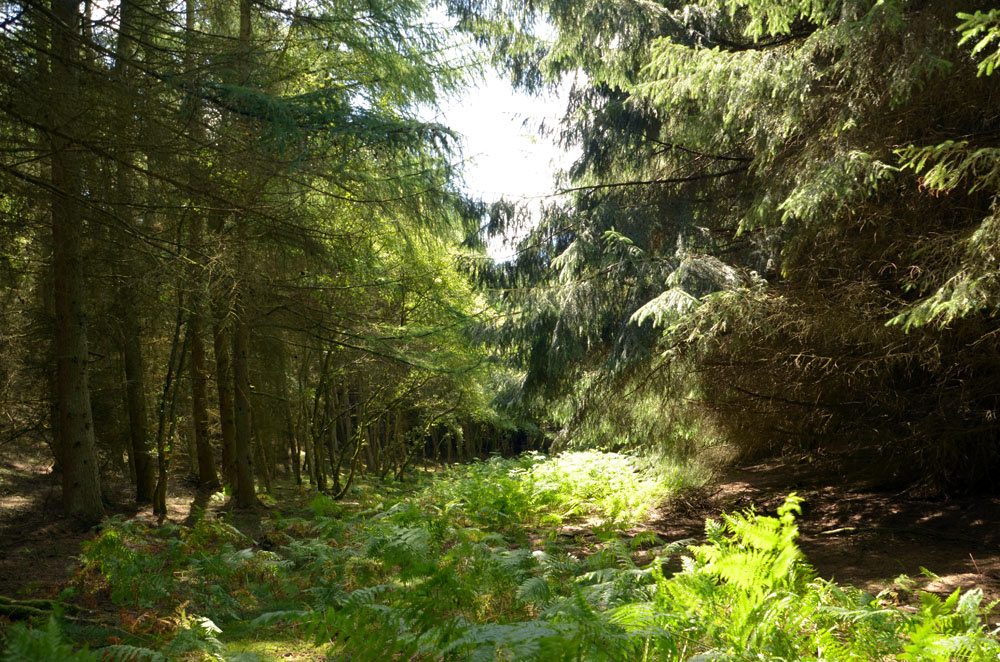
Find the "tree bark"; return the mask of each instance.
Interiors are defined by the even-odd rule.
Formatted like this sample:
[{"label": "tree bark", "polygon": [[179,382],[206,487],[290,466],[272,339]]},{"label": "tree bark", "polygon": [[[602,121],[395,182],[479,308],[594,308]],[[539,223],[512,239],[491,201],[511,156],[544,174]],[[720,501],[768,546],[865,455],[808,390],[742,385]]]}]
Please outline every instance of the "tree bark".
[{"label": "tree bark", "polygon": [[[202,242],[204,230],[204,219],[202,210],[195,208],[189,228],[189,241],[188,284],[192,291],[189,307],[188,330],[190,335],[191,389],[193,432],[199,484],[203,488],[211,488],[218,485],[214,454],[209,433],[208,398],[208,374],[203,336],[204,330],[205,306],[203,300],[205,293],[203,288],[205,267],[202,252]],[[186,110],[190,117],[193,137],[200,143],[205,139],[202,123],[202,109],[199,95],[191,91],[186,102]],[[195,32],[195,3],[191,0],[185,2],[185,35],[188,40]],[[185,67],[189,73],[196,70],[196,58],[193,46],[188,42],[185,46]],[[196,190],[200,177],[199,169],[192,163],[189,174],[189,182]]]},{"label": "tree bark", "polygon": [[[169,478],[169,464],[172,447],[168,448],[166,440],[173,438],[174,422],[174,409],[176,388],[172,389],[174,375],[181,373],[185,348],[181,343],[181,330],[184,321],[183,308],[183,300],[178,301],[178,307],[165,380],[159,401],[156,438],[157,458],[157,481],[153,497],[153,513],[158,516],[161,524],[167,516],[166,501],[167,486]],[[165,430],[169,427],[169,433]]]},{"label": "tree bark", "polygon": [[326,479],[324,469],[324,457],[322,440],[324,436],[325,429],[329,422],[321,422],[321,400],[327,389],[328,370],[331,353],[327,350],[320,368],[319,382],[314,393],[312,409],[310,420],[310,432],[307,439],[308,448],[307,454],[310,464],[310,475],[316,487],[320,492],[326,490]]},{"label": "tree bark", "polygon": [[55,350],[57,359],[56,400],[59,412],[58,444],[63,460],[63,503],[69,515],[88,523],[96,523],[104,517],[88,380],[88,349],[82,238],[83,226],[76,199],[80,190],[80,170],[74,147],[66,136],[71,132],[73,103],[77,103],[78,84],[76,72],[79,4],[77,0],[52,0],[52,12],[59,24],[53,28],[51,77],[52,121],[50,126],[52,195],[51,202],[52,250],[56,337]]},{"label": "tree bark", "polygon": [[188,330],[190,334],[190,348],[192,392],[192,408],[194,443],[197,456],[198,477],[200,488],[212,488],[218,485],[214,454],[209,433],[208,400],[208,375],[203,338],[202,316],[200,310],[200,302],[192,301],[191,311],[188,321]]},{"label": "tree bark", "polygon": [[287,357],[284,342],[279,342],[277,359],[278,395],[281,400],[281,414],[284,432],[287,436],[288,448],[290,455],[292,471],[297,485],[301,485],[301,461],[291,409],[288,388],[288,372]]},{"label": "tree bark", "polygon": [[233,382],[231,365],[230,334],[224,319],[225,313],[220,302],[216,304],[216,317],[213,327],[213,335],[216,370],[216,381],[219,407],[220,430],[222,442],[222,456],[223,474],[227,484],[234,490],[236,486],[235,445],[236,434],[232,386]]},{"label": "tree bark", "polygon": [[[149,428],[146,404],[146,380],[141,348],[143,344],[137,303],[139,270],[131,250],[121,261],[124,283],[119,289],[119,309],[121,317],[121,350],[124,361],[126,400],[128,414],[132,463],[135,471],[136,503],[149,503],[154,499],[155,473],[149,445]],[[120,23],[116,50],[115,77],[119,87],[118,119],[122,140],[117,149],[115,188],[118,215],[129,227],[134,225],[134,183],[131,167],[134,161],[134,152],[139,130],[135,118],[138,104],[132,68],[129,64],[137,57],[137,36],[142,6],[133,2],[123,2],[120,6]]]},{"label": "tree bark", "polygon": [[236,318],[233,334],[233,378],[235,433],[234,458],[236,478],[234,493],[235,508],[252,508],[258,504],[254,488],[251,435],[252,429],[250,392],[251,388],[249,373],[249,326],[246,307],[242,297],[238,295],[236,302]]},{"label": "tree bark", "polygon": [[[145,373],[140,347],[141,342],[137,312],[132,304],[123,304],[123,327],[122,350],[125,374],[126,400],[129,422],[131,448],[130,452],[135,470],[136,503],[149,503],[153,500],[155,484],[155,470],[150,452],[148,420],[145,389],[146,385]],[[123,301],[130,298],[132,293],[127,291]]]}]

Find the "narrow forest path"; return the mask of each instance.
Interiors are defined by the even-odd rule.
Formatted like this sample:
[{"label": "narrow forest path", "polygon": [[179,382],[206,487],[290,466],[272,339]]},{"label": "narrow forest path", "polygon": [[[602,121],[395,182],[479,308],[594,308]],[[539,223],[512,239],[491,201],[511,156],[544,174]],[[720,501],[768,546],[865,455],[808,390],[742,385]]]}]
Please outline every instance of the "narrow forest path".
[{"label": "narrow forest path", "polygon": [[[795,492],[804,498],[803,513],[799,519],[800,547],[821,577],[875,592],[893,585],[893,578],[905,574],[915,581],[914,587],[945,595],[956,589],[982,588],[987,602],[1000,598],[1000,497],[952,497],[921,495],[914,491],[884,491],[874,488],[864,469],[851,471],[833,457],[813,463],[797,458],[779,458],[725,469],[719,478],[706,486],[677,495],[660,506],[641,530],[652,530],[667,541],[685,538],[703,539],[705,519],[724,512],[752,508],[763,514],[773,514],[789,492]],[[932,572],[938,578],[924,576],[922,567]]]},{"label": "narrow forest path", "polygon": [[[704,521],[723,512],[752,508],[771,515],[792,490],[805,499],[800,524],[802,549],[820,576],[875,592],[892,585],[893,579],[904,573],[915,580],[915,587],[946,595],[956,588],[982,588],[988,601],[1000,598],[1000,497],[923,497],[910,492],[888,492],[873,488],[860,472],[846,470],[846,464],[832,459],[811,463],[794,458],[781,458],[720,470],[720,477],[704,486],[675,495],[655,509],[647,521],[630,532],[653,531],[666,541],[704,538]],[[3,467],[4,481],[0,496],[0,595],[23,597],[55,597],[66,581],[81,543],[95,534],[75,529],[71,521],[60,515],[58,488],[45,465],[9,460]],[[179,477],[172,482],[168,505],[170,522],[183,523],[195,505],[213,510],[220,508]],[[114,509],[118,514],[154,520],[150,512],[125,506]],[[937,580],[923,575],[920,568],[926,568],[938,576]],[[116,494],[122,504],[128,500],[123,491]],[[900,602],[908,602],[908,596],[900,595]]]}]

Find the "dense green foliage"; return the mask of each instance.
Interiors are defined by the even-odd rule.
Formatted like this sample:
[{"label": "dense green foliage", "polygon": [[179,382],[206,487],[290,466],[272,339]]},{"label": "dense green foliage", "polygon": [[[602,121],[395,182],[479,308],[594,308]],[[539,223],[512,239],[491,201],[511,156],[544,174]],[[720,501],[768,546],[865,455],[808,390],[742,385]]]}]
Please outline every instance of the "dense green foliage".
[{"label": "dense green foliage", "polygon": [[513,460],[492,459],[488,462],[458,465],[445,473],[422,498],[433,503],[453,504],[474,520],[474,524],[491,530],[510,532],[540,524],[557,525],[572,519],[595,517],[615,526],[628,526],[637,522],[682,480],[662,465],[615,453],[571,452],[550,459],[536,454],[528,454]]},{"label": "dense green foliage", "polygon": [[86,478],[67,478],[63,488],[67,511],[91,522],[101,519],[101,485],[123,474],[135,482],[138,502],[154,501],[161,515],[171,460],[183,458],[204,487],[226,483],[242,508],[253,506],[256,483],[267,489],[279,466],[321,490],[340,492],[356,473],[397,473],[422,453],[464,458],[502,446],[505,423],[490,407],[492,388],[482,348],[465,330],[486,309],[456,263],[477,251],[459,246],[478,224],[478,207],[457,189],[458,139],[447,127],[420,119],[420,113],[475,74],[475,61],[451,47],[446,31],[426,18],[426,2],[409,0],[358,3],[316,0],[289,7],[201,0],[165,5],[143,0],[101,4],[59,0],[51,3],[9,2],[0,7],[0,48],[6,65],[0,75],[0,388],[0,436],[49,443],[59,472],[88,466]]},{"label": "dense green foliage", "polygon": [[[576,75],[577,84],[561,129],[562,140],[583,150],[558,199],[523,241],[516,260],[479,273],[513,314],[494,331],[524,371],[519,400],[525,411],[544,412],[577,444],[691,449],[689,441],[726,442],[743,454],[853,446],[856,453],[884,458],[885,480],[919,481],[958,488],[994,487],[998,456],[997,341],[997,104],[1000,82],[995,73],[998,11],[976,2],[706,0],[702,2],[456,2],[452,3],[525,29],[534,20],[548,19],[557,29],[553,42],[496,39],[493,27],[478,31],[513,71],[531,51],[534,74],[519,77],[529,83]],[[496,206],[491,229],[522,223],[514,205]]]},{"label": "dense green foliage", "polygon": [[[132,520],[112,520],[86,548],[73,587],[77,597],[108,595],[118,609],[122,638],[110,646],[97,635],[93,652],[72,653],[54,618],[42,629],[11,628],[3,659],[175,659],[184,655],[223,660],[259,659],[243,650],[247,635],[230,636],[250,620],[254,639],[286,640],[293,651],[315,646],[337,657],[360,660],[405,659],[486,660],[721,660],[996,659],[1000,646],[982,624],[981,591],[921,596],[919,609],[900,611],[888,591],[877,596],[815,578],[795,544],[800,500],[791,495],[773,517],[737,512],[706,524],[706,544],[681,541],[666,545],[647,532],[627,537],[623,529],[667,484],[636,477],[632,458],[612,455],[573,454],[550,458],[535,455],[458,466],[415,484],[358,486],[353,507],[314,495],[296,515],[273,511],[252,539],[225,520],[207,514],[191,527],[155,527]],[[563,533],[560,526],[590,520],[595,536]],[[595,485],[593,466],[609,469],[600,488]],[[69,622],[67,631],[87,634]]]},{"label": "dense green foliage", "polygon": [[[887,481],[995,491],[1000,459],[1000,148],[1000,10],[980,0],[445,0],[446,13],[518,84],[530,88],[576,79],[559,137],[582,152],[538,220],[508,200],[487,206],[458,189],[456,137],[447,127],[421,120],[421,110],[460,88],[477,64],[428,16],[424,0],[304,0],[298,3],[10,0],[0,13],[0,398],[2,439],[50,446],[67,514],[101,529],[85,546],[64,604],[114,604],[100,622],[73,615],[6,629],[3,659],[254,659],[246,631],[346,659],[595,660],[996,660],[1000,650],[979,591],[919,597],[919,608],[900,610],[888,592],[877,595],[817,579],[796,545],[800,501],[793,493],[774,516],[742,511],[706,523],[706,543],[670,542],[631,529],[695,471],[683,462],[712,445],[732,446],[742,458],[777,451],[850,451]],[[188,525],[167,523],[167,483],[181,458],[203,492],[232,510],[194,513]],[[156,519],[105,518],[105,488],[113,475],[131,483],[137,503],[151,502]],[[498,265],[481,255],[484,237],[523,230],[516,260]],[[294,509],[267,496],[283,471],[296,486]],[[414,466],[429,458],[442,461],[409,483]],[[502,456],[541,446],[574,452]]]}]

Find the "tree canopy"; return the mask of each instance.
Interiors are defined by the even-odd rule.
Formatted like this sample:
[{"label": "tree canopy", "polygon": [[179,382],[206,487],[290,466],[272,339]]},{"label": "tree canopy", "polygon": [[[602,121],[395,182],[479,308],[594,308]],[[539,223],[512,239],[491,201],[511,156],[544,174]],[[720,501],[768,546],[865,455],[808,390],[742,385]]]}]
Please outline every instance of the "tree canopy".
[{"label": "tree canopy", "polygon": [[3,9],[2,123],[3,241],[4,353],[2,397],[12,433],[50,432],[69,510],[88,520],[101,513],[98,470],[128,462],[140,500],[162,501],[174,440],[189,439],[203,486],[217,482],[212,434],[221,434],[222,474],[241,505],[253,505],[255,479],[267,483],[277,458],[298,468],[301,454],[314,482],[323,489],[327,472],[339,491],[342,471],[403,469],[434,428],[460,436],[463,426],[498,423],[488,406],[484,355],[464,329],[485,307],[456,268],[462,241],[476,225],[475,203],[464,198],[456,183],[457,139],[446,127],[419,119],[419,108],[460,85],[475,64],[450,45],[443,27],[428,22],[422,1],[215,4],[193,0],[179,5],[132,0],[104,5],[66,0],[50,4],[8,2]]},{"label": "tree canopy", "polygon": [[[526,85],[575,75],[576,85],[560,138],[584,150],[562,187],[568,201],[550,206],[541,224],[524,240],[517,260],[479,273],[516,315],[495,329],[497,338],[511,347],[524,372],[522,403],[544,403],[567,443],[658,446],[687,450],[693,438],[734,444],[744,456],[780,450],[849,447],[887,459],[888,478],[968,488],[992,486],[997,455],[996,380],[997,129],[996,10],[964,2],[770,2],[766,0],[568,3],[554,2],[476,4],[490,26],[522,10],[519,26],[543,19],[557,28],[552,42],[498,40],[488,27],[478,32]],[[510,206],[495,208],[496,228],[517,219]],[[530,76],[518,69],[526,52],[535,53]]]},{"label": "tree canopy", "polygon": [[[722,442],[747,457],[770,452],[848,449],[858,457],[882,457],[883,478],[953,488],[992,488],[997,460],[998,166],[996,101],[1000,14],[982,2],[706,0],[702,1],[450,0],[443,6],[455,29],[432,22],[422,1],[260,3],[53,0],[3,4],[3,35],[0,260],[3,434],[49,442],[60,473],[67,511],[90,521],[102,517],[102,474],[128,474],[139,501],[152,501],[161,514],[172,459],[185,460],[203,488],[227,484],[238,506],[251,507],[281,467],[322,490],[343,495],[358,471],[393,476],[422,456],[452,459],[533,445],[659,449],[683,455]],[[582,155],[561,178],[538,223],[514,201],[468,200],[461,187],[457,136],[445,125],[423,120],[420,110],[463,88],[483,63],[477,53],[529,91],[574,80],[565,118],[551,132]],[[486,239],[518,227],[526,233],[513,260],[497,264],[482,255]]]}]

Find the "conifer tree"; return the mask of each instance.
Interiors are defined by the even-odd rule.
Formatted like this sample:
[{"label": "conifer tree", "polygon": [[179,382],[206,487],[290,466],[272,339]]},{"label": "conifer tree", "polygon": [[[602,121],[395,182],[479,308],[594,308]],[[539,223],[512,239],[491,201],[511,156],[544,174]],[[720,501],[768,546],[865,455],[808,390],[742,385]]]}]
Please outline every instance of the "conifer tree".
[{"label": "conifer tree", "polygon": [[[528,7],[519,3],[450,3],[466,27],[490,44],[517,79],[532,84],[581,71],[561,136],[584,149],[562,190],[568,195],[524,241],[517,261],[482,273],[485,282],[501,286],[517,315],[496,331],[522,362],[525,405],[541,397],[570,440],[611,445],[657,442],[685,446],[691,421],[701,421],[703,434],[725,438],[747,455],[783,449],[850,446],[886,458],[887,478],[918,475],[941,485],[989,487],[997,460],[992,323],[997,308],[988,303],[996,270],[990,265],[995,187],[991,170],[997,82],[986,74],[993,51],[985,51],[996,17],[981,3],[942,3],[739,0],[693,3],[572,3],[553,0]],[[532,39],[528,27],[542,15],[558,29],[552,44]],[[976,62],[969,52],[973,33],[982,45]]]}]

